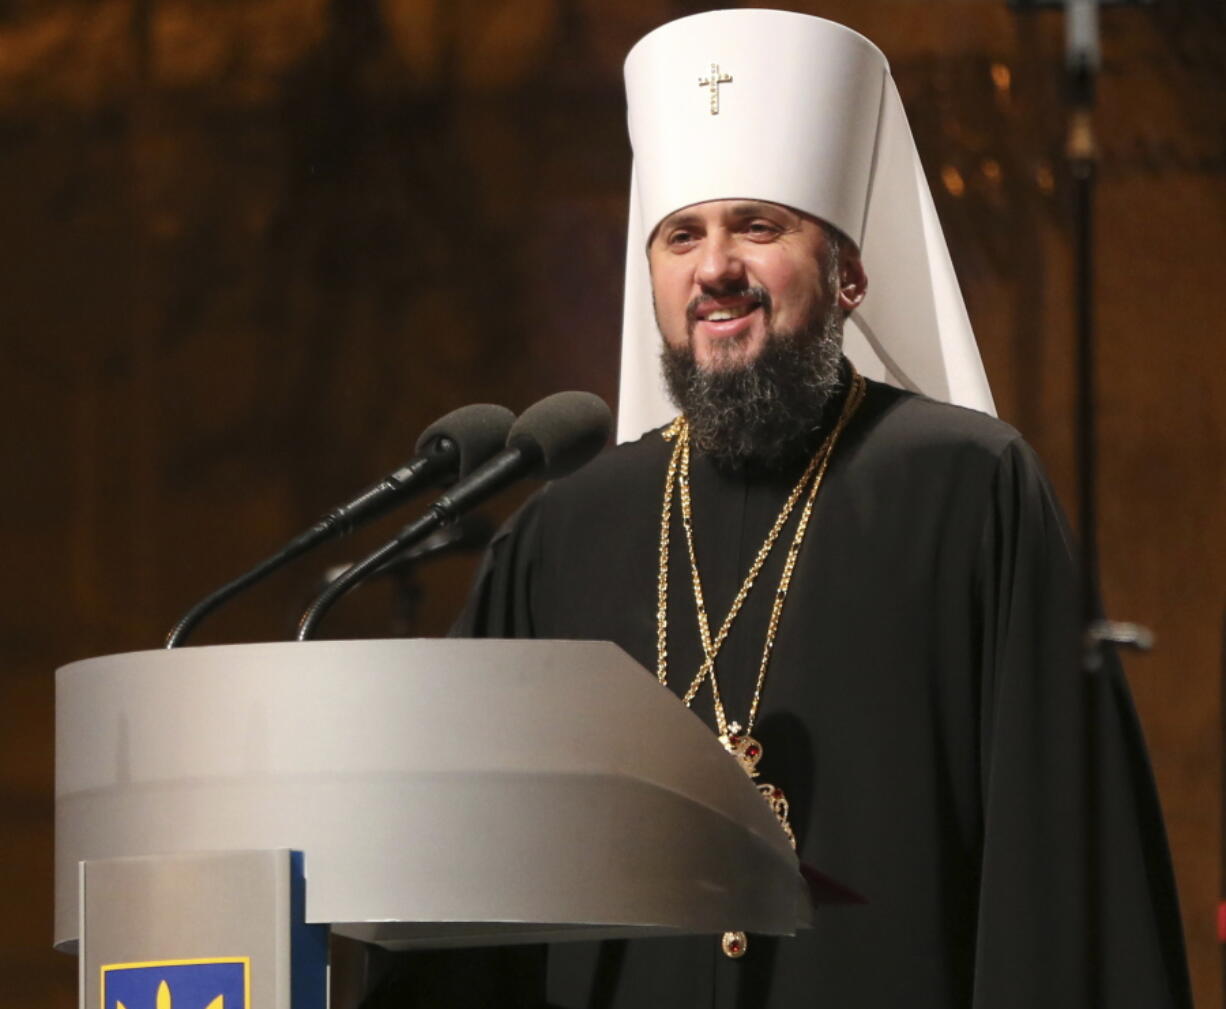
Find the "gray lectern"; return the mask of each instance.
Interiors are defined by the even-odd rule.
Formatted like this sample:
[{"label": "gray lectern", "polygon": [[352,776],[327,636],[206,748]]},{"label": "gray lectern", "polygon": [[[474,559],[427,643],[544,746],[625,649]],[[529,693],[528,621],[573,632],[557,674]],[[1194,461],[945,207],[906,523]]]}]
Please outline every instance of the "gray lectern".
[{"label": "gray lectern", "polygon": [[[212,892],[198,860],[206,853],[300,852],[304,889],[303,922],[392,949],[744,931],[783,935],[810,921],[808,892],[789,842],[756,788],[700,721],[615,645],[597,642],[416,640],[235,645],[133,653],[76,662],[57,672],[55,944],[60,949],[76,948],[90,873],[142,860],[157,860],[150,892],[164,894],[174,865],[192,865],[202,901]],[[140,913],[193,915],[179,888],[169,909]],[[82,967],[82,1006],[101,1005]],[[106,891],[111,902],[123,900],[123,888]]]}]

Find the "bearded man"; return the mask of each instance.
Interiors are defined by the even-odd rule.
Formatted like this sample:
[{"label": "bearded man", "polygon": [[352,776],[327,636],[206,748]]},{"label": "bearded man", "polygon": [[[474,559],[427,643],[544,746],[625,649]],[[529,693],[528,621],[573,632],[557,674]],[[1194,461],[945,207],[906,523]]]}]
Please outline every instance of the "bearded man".
[{"label": "bearded man", "polygon": [[840,383],[842,321],[863,299],[867,280],[857,252],[828,224],[773,202],[714,201],[681,209],[660,223],[648,247],[657,322],[663,338],[662,363],[672,398],[686,419],[692,448],[727,470],[774,471],[810,452],[826,406]]},{"label": "bearded man", "polygon": [[[471,635],[613,640],[649,669],[732,748],[756,743],[762,775],[787,797],[775,805],[803,858],[864,898],[824,909],[797,938],[674,939],[552,947],[547,998],[552,1006],[811,1006],[919,1009],[1191,1005],[1169,857],[1142,742],[1118,666],[1091,677],[1079,671],[1078,582],[1064,522],[1034,455],[1014,430],[990,416],[991,398],[885,58],[866,40],[834,24],[800,15],[744,10],[697,15],[662,27],[638,44],[626,63],[634,166],[620,424],[625,442],[577,474],[543,489],[496,539],[460,627]],[[676,410],[656,396],[659,369]]]}]

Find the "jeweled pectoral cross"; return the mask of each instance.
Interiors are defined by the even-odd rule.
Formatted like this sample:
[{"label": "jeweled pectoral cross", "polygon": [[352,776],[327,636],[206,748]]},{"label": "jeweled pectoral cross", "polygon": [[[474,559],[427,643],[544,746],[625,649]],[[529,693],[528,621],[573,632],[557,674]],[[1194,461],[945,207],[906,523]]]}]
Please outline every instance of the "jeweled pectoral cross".
[{"label": "jeweled pectoral cross", "polygon": [[719,112],[719,85],[733,82],[732,76],[721,72],[718,64],[711,63],[709,76],[699,78],[698,85],[708,88],[710,101],[710,113],[716,116]]},{"label": "jeweled pectoral cross", "polygon": [[[759,775],[757,765],[762,756],[761,744],[742,730],[737,722],[731,722],[718,738],[721,743],[755,784],[759,791],[778,820],[793,848],[796,849],[796,839],[788,818],[789,808],[783,792],[776,786],[755,781]],[[728,931],[721,936],[721,948],[728,958],[740,958],[746,953],[748,946],[747,935],[742,931]]]},{"label": "jeweled pectoral cross", "polygon": [[720,742],[752,780],[778,820],[793,848],[796,848],[796,839],[788,818],[789,806],[782,790],[776,786],[755,781],[759,775],[757,765],[762,756],[761,744],[742,730],[737,722],[728,723],[726,731],[718,737]]}]

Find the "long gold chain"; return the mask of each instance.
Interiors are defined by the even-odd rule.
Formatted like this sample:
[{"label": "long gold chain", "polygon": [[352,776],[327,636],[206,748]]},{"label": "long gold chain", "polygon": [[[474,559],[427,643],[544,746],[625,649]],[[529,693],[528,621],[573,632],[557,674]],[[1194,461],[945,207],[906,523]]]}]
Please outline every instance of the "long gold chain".
[{"label": "long gold chain", "polygon": [[852,368],[852,384],[835,427],[821,445],[786,500],[749,569],[716,636],[712,640],[709,620],[697,564],[693,530],[693,509],[690,488],[690,446],[688,426],[683,416],[676,419],[663,434],[666,439],[676,441],[666,476],[661,519],[657,592],[657,674],[660,684],[668,684],[667,623],[672,501],[678,490],[704,659],[681,700],[689,707],[705,679],[711,679],[717,726],[722,737],[727,736],[729,727],[714,668],[719,651],[772,550],[807,487],[808,495],[790,545],[774,600],[745,731],[747,735],[756,720],[758,709],[782,610],[815,501],[837,441],[865,395],[865,380]]},{"label": "long gold chain", "polygon": [[[667,685],[667,615],[672,505],[677,483],[680,475],[683,524],[691,565],[691,571],[704,654],[710,660],[719,650],[782,529],[790,516],[817,461],[815,457],[790,495],[762,545],[736,596],[715,640],[711,639],[701,583],[697,575],[693,536],[692,507],[689,483],[690,453],[688,427],[684,417],[678,417],[662,436],[667,440],[677,439],[666,476],[660,531],[657,625],[657,675],[661,685]],[[686,706],[690,706],[711,666],[709,661],[704,661],[682,698]]]}]

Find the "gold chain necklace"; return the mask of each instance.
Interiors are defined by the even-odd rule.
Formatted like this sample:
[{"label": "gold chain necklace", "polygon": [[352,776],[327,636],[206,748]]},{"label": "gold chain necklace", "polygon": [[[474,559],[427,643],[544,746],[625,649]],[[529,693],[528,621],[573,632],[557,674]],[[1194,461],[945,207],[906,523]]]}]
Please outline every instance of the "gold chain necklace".
[{"label": "gold chain necklace", "polygon": [[[667,685],[667,621],[672,502],[675,494],[679,496],[704,660],[681,700],[689,707],[705,679],[709,679],[720,742],[752,780],[758,777],[757,765],[762,756],[762,747],[750,734],[755,723],[782,610],[815,502],[837,440],[864,398],[866,383],[852,366],[852,384],[835,427],[821,445],[789,495],[749,569],[714,640],[712,636],[696,559],[690,487],[690,442],[688,424],[682,415],[663,433],[666,440],[676,440],[666,475],[661,521],[657,594],[657,675],[661,685]],[[774,598],[751,703],[744,730],[736,721],[728,723],[715,671],[715,660],[734,622],[782,531],[803,495],[806,499],[785,559],[784,567]],[[756,784],[795,849],[796,839],[788,819],[788,803],[781,789],[765,782]],[[735,958],[745,955],[748,939],[743,931],[724,932],[720,943],[725,955]]]}]

